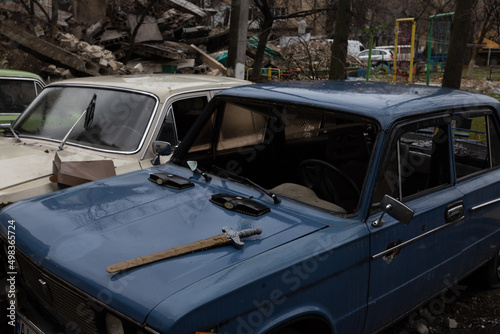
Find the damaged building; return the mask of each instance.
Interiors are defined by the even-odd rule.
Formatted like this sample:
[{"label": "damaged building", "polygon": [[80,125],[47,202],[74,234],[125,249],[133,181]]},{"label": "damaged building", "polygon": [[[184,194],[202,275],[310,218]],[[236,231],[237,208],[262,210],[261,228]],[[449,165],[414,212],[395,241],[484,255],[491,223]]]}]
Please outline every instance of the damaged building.
[{"label": "damaged building", "polygon": [[[22,57],[9,57],[9,53],[16,48],[28,53],[40,63],[39,68],[23,68],[54,80],[76,76],[91,76],[145,72],[150,73],[193,73],[219,75],[226,75],[226,64],[229,33],[230,0],[220,1],[205,1],[169,0],[151,2],[147,1],[107,1],[105,6],[102,1],[92,0],[75,1],[71,0],[19,0],[0,3],[0,36],[4,50],[2,67],[19,68],[24,64],[16,64]],[[325,20],[317,17],[276,20],[276,28],[266,51],[264,67],[301,68],[312,69],[311,64],[302,67],[301,62],[314,63],[318,68],[328,66],[330,47],[321,31],[325,29],[320,23]],[[257,8],[250,7],[249,16],[249,34],[246,67],[252,67],[259,29]],[[290,4],[286,7],[277,2],[272,14],[278,17],[288,13]],[[308,52],[299,50],[306,49],[317,50],[316,59],[312,59]],[[323,37],[314,40],[315,34]],[[290,48],[291,41],[297,44]],[[37,62],[24,61],[29,64]]]}]

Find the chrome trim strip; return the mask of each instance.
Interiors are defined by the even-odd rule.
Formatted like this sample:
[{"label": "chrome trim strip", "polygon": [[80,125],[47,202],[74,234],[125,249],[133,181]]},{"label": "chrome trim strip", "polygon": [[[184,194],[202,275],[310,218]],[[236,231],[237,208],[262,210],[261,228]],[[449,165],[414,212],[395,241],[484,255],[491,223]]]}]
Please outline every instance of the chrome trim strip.
[{"label": "chrome trim strip", "polygon": [[474,211],[479,209],[490,205],[495,203],[500,202],[500,198],[497,198],[497,199],[489,201],[479,205],[477,205],[471,208],[471,211]]},{"label": "chrome trim strip", "polygon": [[461,217],[455,221],[450,223],[446,223],[443,225],[439,227],[422,234],[414,238],[408,240],[402,243],[397,245],[377,254],[372,256],[372,260],[374,260],[385,255],[405,246],[408,245],[425,237],[446,227],[450,226],[463,220],[464,220],[465,216]]},{"label": "chrome trim strip", "polygon": [[169,105],[167,103],[168,99],[167,97],[167,99],[163,104],[159,112],[159,116],[156,122],[153,126],[154,127],[152,131],[151,135],[140,158],[140,162],[144,160],[152,143],[156,138],[161,128],[162,123],[168,114],[168,108],[166,113],[164,113],[165,108]]}]

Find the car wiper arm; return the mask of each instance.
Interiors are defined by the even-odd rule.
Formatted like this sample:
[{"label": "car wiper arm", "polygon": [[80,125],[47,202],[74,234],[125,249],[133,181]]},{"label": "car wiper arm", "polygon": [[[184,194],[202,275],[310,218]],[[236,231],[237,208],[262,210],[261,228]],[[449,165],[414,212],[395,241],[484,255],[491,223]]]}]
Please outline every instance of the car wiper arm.
[{"label": "car wiper arm", "polygon": [[260,190],[266,194],[268,196],[273,199],[274,203],[277,204],[281,202],[281,201],[277,196],[277,195],[269,191],[260,185],[245,177],[229,171],[225,170],[224,169],[214,165],[211,167],[221,173],[226,173],[230,178],[245,184],[250,185]]},{"label": "car wiper arm", "polygon": [[86,130],[93,120],[93,115],[95,107],[96,99],[96,94],[94,94],[89,104],[66,134],[61,142],[58,149],[62,150],[69,136],[78,123],[82,118],[83,116],[88,115],[90,115],[85,117],[85,122],[84,127]]},{"label": "car wiper arm", "polygon": [[18,142],[22,142],[20,138],[17,134],[15,130],[13,128],[11,124],[9,127],[9,128],[12,133]]}]

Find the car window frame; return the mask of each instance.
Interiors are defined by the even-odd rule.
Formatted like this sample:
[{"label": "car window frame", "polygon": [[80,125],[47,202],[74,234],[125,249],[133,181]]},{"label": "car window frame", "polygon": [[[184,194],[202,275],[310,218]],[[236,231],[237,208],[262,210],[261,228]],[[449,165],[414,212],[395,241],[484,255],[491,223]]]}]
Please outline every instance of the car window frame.
[{"label": "car window frame", "polygon": [[[454,112],[452,116],[452,120],[456,120],[458,118],[487,117],[489,121],[486,123],[493,122],[492,126],[494,127],[500,139],[500,130],[499,121],[494,111],[490,107],[486,106],[479,106],[472,109]],[[490,132],[488,132],[488,148],[489,160],[490,166],[486,168],[480,170],[458,178],[456,171],[456,162],[455,157],[454,142],[452,142],[452,155],[455,178],[455,183],[461,183],[481,175],[495,170],[500,169],[500,164],[497,166],[493,166],[493,163],[491,159],[492,151],[491,153],[490,136]]]},{"label": "car window frame", "polygon": [[[382,149],[381,158],[377,167],[375,181],[371,192],[370,209],[369,216],[382,210],[379,206],[380,202],[376,202],[377,189],[381,182],[387,169],[389,160],[388,157],[392,154],[391,150],[392,144],[396,137],[398,139],[406,132],[404,128],[414,123],[418,128],[424,128],[431,125],[427,124],[439,119],[444,120],[447,125],[449,139],[448,140],[448,148],[450,153],[453,149],[453,144],[450,139],[451,131],[451,122],[452,118],[449,110],[441,110],[428,115],[419,114],[413,117],[401,119],[392,124],[388,128],[386,138]],[[453,186],[456,182],[454,159],[452,153],[448,156],[450,172],[450,183],[436,186],[405,197],[401,199],[399,197],[401,193],[401,186],[398,181],[398,190],[397,188],[398,199],[404,203],[415,199]],[[400,163],[398,154],[398,164]],[[416,124],[423,124],[420,126]]]},{"label": "car window frame", "polygon": [[[157,140],[164,121],[168,117],[172,117],[175,124],[175,121],[173,115],[173,111],[172,104],[176,101],[193,97],[198,97],[202,96],[207,97],[207,105],[209,104],[213,97],[215,93],[219,92],[220,89],[215,90],[207,89],[196,91],[189,91],[177,93],[167,97],[161,106],[161,110],[157,111],[157,115],[159,115],[155,121],[155,125],[149,136],[149,138],[141,156],[140,161],[144,160],[151,149],[152,143]],[[175,144],[171,143],[172,147],[177,148],[179,143],[177,134],[176,129],[174,124],[175,137],[177,141]]]}]

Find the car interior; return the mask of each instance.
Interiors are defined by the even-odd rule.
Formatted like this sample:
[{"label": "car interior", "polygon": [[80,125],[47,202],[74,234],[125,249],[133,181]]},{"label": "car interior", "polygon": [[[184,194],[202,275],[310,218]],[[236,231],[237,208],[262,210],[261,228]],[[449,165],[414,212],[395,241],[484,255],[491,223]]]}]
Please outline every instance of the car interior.
[{"label": "car interior", "polygon": [[341,213],[350,213],[356,210],[361,190],[367,171],[371,153],[378,129],[370,120],[354,118],[343,113],[295,106],[249,104],[241,105],[234,101],[220,105],[207,121],[203,129],[194,131],[198,134],[185,157],[173,161],[185,167],[188,160],[195,160],[200,169],[215,174],[239,179],[246,178],[279,196],[283,196],[328,210]]}]

